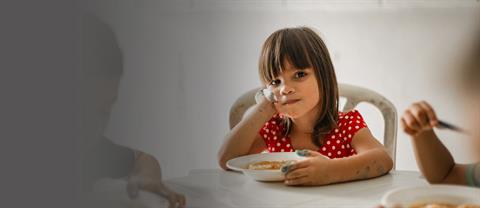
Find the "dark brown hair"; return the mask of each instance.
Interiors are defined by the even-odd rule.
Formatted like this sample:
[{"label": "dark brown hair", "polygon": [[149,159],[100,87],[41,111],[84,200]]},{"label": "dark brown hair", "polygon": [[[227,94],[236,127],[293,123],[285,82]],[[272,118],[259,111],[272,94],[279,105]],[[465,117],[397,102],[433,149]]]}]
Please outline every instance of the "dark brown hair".
[{"label": "dark brown hair", "polygon": [[[312,134],[312,142],[318,146],[323,146],[324,135],[328,134],[331,130],[337,127],[338,115],[338,99],[339,95],[336,77],[331,59],[329,53],[325,44],[318,34],[308,27],[296,27],[294,28],[287,28],[276,31],[267,38],[262,48],[259,63],[259,73],[261,80],[265,83],[269,83],[283,72],[285,61],[289,61],[291,65],[298,69],[313,68],[317,81],[320,96],[320,102],[318,106],[320,109]],[[284,118],[285,131],[283,135],[288,135],[291,131],[291,119]]]}]

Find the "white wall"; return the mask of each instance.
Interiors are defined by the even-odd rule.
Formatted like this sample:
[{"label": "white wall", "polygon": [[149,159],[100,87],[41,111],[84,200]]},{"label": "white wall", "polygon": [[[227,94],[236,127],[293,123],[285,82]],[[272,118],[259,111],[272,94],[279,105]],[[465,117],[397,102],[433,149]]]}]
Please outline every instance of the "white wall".
[{"label": "white wall", "polygon": [[[113,110],[107,135],[116,142],[140,149],[155,155],[160,161],[166,178],[184,175],[192,168],[216,168],[216,153],[228,128],[228,109],[240,93],[260,85],[257,74],[257,64],[260,47],[265,38],[275,30],[283,27],[304,25],[317,28],[331,52],[339,81],[362,86],[378,91],[394,103],[400,115],[411,102],[423,99],[430,101],[442,119],[463,125],[463,115],[458,107],[460,103],[452,78],[452,62],[465,43],[475,21],[476,1],[396,1],[305,1],[263,1],[259,3],[235,1],[179,1],[174,3],[147,1],[101,1],[89,5],[98,16],[113,27],[124,55],[124,76],[120,85],[119,99]],[[397,169],[417,170],[409,138],[399,129],[397,151]],[[453,133],[441,131],[440,136],[450,138],[444,140],[457,159],[462,162],[469,161],[468,152],[463,150],[466,140]],[[368,106],[361,106],[360,109],[376,137],[381,138],[383,125],[378,111]]]}]

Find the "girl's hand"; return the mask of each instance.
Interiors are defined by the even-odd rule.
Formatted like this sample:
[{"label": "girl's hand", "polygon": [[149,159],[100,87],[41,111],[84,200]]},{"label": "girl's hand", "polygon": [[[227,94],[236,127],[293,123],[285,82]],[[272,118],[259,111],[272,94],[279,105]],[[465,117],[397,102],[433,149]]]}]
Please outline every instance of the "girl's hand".
[{"label": "girl's hand", "polygon": [[269,100],[271,98],[267,98],[263,91],[267,90],[266,89],[262,89],[264,90],[260,90],[255,96],[255,99],[258,106],[258,111],[261,113],[265,113],[270,118],[271,116],[277,112],[277,111],[274,105],[274,102],[273,102]]},{"label": "girl's hand", "polygon": [[275,111],[281,114],[285,115],[286,112],[288,112],[288,107],[286,110],[282,103],[286,101],[284,96],[283,98],[282,98],[278,90],[274,90],[271,86],[267,86],[267,87],[261,90],[255,95],[255,99],[258,105],[259,104],[264,103],[268,103],[273,107]]},{"label": "girl's hand", "polygon": [[331,179],[328,174],[328,168],[330,159],[315,151],[307,150],[301,150],[296,153],[301,156],[309,157],[309,158],[295,163],[284,167],[282,167],[282,172],[286,173],[285,178],[285,185],[323,185],[331,183]]},{"label": "girl's hand", "polygon": [[277,99],[270,86],[266,88],[262,89],[256,93],[255,98],[255,100],[257,104],[262,102],[263,100],[267,100],[269,102],[273,103],[277,102]]},{"label": "girl's hand", "polygon": [[422,132],[430,130],[434,127],[438,125],[438,120],[436,115],[432,107],[426,101],[422,101],[413,104],[406,110],[401,119],[401,124],[404,131],[408,134],[412,136],[416,136]]}]

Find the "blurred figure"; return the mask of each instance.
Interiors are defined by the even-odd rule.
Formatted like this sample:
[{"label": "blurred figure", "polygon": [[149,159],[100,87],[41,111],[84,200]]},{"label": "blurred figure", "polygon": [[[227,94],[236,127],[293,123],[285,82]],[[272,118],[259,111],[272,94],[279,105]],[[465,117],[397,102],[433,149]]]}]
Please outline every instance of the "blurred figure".
[{"label": "blurred figure", "polygon": [[[92,15],[83,15],[81,27],[82,41],[82,70],[79,76],[80,91],[81,119],[81,179],[82,193],[90,193],[103,188],[100,179],[120,179],[121,189],[116,191],[119,195],[112,199],[99,194],[97,198],[87,198],[85,206],[118,207],[124,205],[128,200],[127,195],[131,200],[139,197],[139,191],[147,191],[161,196],[168,200],[170,207],[185,207],[185,197],[169,189],[162,181],[160,165],[154,157],[143,152],[114,144],[109,139],[104,137],[104,131],[109,119],[111,110],[116,99],[119,84],[123,69],[121,52],[114,35],[110,28]],[[103,187],[104,191],[109,189]]]},{"label": "blurred figure", "polygon": [[478,90],[480,89],[480,38],[475,44],[467,59],[466,64],[462,67],[461,84],[464,91],[467,105],[463,108],[468,110],[470,128],[469,132],[473,138],[473,142],[476,149],[478,162],[475,164],[456,164],[448,149],[444,146],[435,133],[433,129],[439,126],[439,121],[433,107],[427,102],[423,101],[412,104],[405,112],[400,120],[404,131],[411,137],[417,162],[422,173],[430,183],[442,183],[466,185],[480,188],[480,94]]}]

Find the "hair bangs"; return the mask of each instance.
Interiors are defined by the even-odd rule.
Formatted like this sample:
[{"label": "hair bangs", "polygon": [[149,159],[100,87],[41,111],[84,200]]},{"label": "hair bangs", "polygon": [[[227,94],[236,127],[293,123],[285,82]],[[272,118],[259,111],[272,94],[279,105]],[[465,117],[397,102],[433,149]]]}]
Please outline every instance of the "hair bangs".
[{"label": "hair bangs", "polygon": [[305,44],[307,37],[303,37],[294,30],[284,29],[274,33],[268,38],[264,44],[259,63],[259,67],[260,77],[263,82],[269,83],[281,74],[285,68],[285,61],[287,61],[297,69],[303,69],[313,67],[310,58],[312,55],[307,48]]}]

